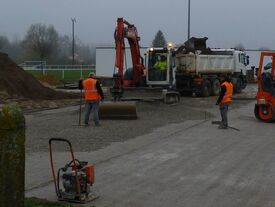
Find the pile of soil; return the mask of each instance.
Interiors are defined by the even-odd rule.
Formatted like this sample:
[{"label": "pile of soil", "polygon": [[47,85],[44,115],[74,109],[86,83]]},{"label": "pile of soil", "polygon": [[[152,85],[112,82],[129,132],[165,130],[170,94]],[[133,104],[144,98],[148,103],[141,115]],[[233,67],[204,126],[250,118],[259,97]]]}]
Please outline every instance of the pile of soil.
[{"label": "pile of soil", "polygon": [[7,54],[0,53],[0,96],[2,93],[2,98],[13,99],[24,98],[28,99],[45,100],[54,100],[59,99],[76,98],[74,94],[70,94],[62,92],[58,92],[54,90],[44,86],[36,79],[30,74],[26,72],[21,68],[13,61],[9,58]]}]

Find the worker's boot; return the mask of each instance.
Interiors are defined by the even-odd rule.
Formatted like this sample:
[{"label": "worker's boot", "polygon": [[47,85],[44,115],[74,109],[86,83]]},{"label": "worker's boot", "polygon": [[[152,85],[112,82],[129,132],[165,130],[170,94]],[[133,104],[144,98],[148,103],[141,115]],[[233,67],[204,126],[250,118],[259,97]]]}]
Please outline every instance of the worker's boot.
[{"label": "worker's boot", "polygon": [[221,125],[217,128],[222,129],[228,129],[228,126],[222,125]]},{"label": "worker's boot", "polygon": [[96,127],[100,127],[102,125],[99,123],[95,123],[95,124]]}]

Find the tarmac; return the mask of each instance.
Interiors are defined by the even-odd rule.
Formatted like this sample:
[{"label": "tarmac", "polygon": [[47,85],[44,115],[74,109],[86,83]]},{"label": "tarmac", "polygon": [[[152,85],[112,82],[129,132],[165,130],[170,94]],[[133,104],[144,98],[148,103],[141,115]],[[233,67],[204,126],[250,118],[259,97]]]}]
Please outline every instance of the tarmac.
[{"label": "tarmac", "polygon": [[[95,184],[92,190],[101,197],[87,205],[101,207],[105,206],[120,207],[126,206],[137,207],[149,206],[198,207],[233,207],[237,206],[244,207],[275,207],[275,123],[262,123],[254,118],[254,103],[251,102],[239,108],[231,109],[229,113],[229,125],[240,130],[229,129],[221,130],[211,123],[220,119],[217,111],[214,116],[207,119],[185,121],[178,123],[171,123],[156,129],[149,133],[121,142],[112,143],[108,146],[93,152],[76,152],[76,157],[81,160],[85,160],[95,164],[96,174]],[[49,154],[45,152],[35,152],[26,154],[26,197],[34,196],[40,198],[56,201],[49,161]],[[66,152],[55,152],[56,166],[62,167],[70,158]]]}]

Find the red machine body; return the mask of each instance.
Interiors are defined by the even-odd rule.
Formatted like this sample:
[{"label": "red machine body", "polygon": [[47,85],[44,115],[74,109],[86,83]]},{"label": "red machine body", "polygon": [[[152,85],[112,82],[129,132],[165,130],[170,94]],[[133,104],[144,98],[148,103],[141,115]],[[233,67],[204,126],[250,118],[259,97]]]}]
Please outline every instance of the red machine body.
[{"label": "red machine body", "polygon": [[95,175],[94,166],[92,165],[89,165],[85,166],[85,172],[87,176],[87,184],[88,182],[91,186],[94,182],[95,180]]},{"label": "red machine body", "polygon": [[[115,65],[117,69],[117,76],[119,83],[116,84],[121,84],[121,85],[126,87],[131,86],[138,86],[141,78],[145,73],[145,67],[143,64],[143,60],[140,54],[140,49],[139,42],[140,38],[137,31],[136,27],[132,24],[131,24],[122,18],[118,18],[117,21],[117,25],[114,36],[115,37],[116,51],[116,61]],[[132,60],[133,70],[133,74],[131,79],[129,80],[124,80],[124,62],[125,48],[125,44],[124,39],[127,38],[130,46]]]},{"label": "red machine body", "polygon": [[[275,121],[275,52],[261,52],[260,60],[259,65],[257,76],[258,78],[258,88],[257,97],[256,95],[257,102],[255,105],[255,110],[254,110],[256,118],[262,121],[269,122]],[[264,58],[267,57],[272,58],[271,68],[271,72],[263,70],[264,62]]]}]

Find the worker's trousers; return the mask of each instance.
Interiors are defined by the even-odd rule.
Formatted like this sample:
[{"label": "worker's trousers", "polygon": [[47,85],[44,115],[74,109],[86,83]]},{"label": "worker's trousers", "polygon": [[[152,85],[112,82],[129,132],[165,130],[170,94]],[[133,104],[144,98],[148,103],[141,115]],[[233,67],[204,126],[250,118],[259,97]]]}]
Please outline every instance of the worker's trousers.
[{"label": "worker's trousers", "polygon": [[89,121],[90,113],[91,111],[93,115],[93,120],[96,126],[97,125],[99,124],[99,117],[98,113],[99,109],[99,100],[93,100],[91,101],[87,100],[85,106],[85,117],[84,121],[85,125],[88,125]]},{"label": "worker's trousers", "polygon": [[223,103],[225,104],[220,104],[220,111],[222,120],[221,121],[221,126],[228,127],[228,111],[229,103]]}]

